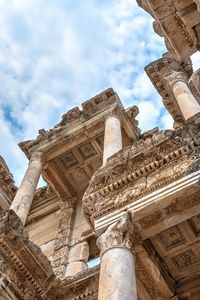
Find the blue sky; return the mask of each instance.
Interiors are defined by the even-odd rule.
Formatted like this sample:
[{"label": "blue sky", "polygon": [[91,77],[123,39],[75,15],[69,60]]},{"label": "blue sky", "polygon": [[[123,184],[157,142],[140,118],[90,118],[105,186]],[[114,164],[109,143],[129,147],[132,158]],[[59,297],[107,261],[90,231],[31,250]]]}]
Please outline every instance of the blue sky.
[{"label": "blue sky", "polygon": [[[1,135],[0,144],[0,153],[8,163],[17,185],[19,184],[26,168],[27,160],[17,145],[19,141],[35,138],[41,128],[47,129],[58,123],[64,113],[69,109],[80,104],[108,87],[113,87],[119,95],[125,107],[137,104],[141,112],[138,118],[140,127],[143,131],[159,125],[162,129],[172,127],[172,121],[169,115],[165,110],[159,95],[155,92],[151,83],[146,76],[143,69],[150,62],[161,57],[162,53],[166,52],[163,40],[153,32],[151,16],[138,7],[135,0],[20,0],[0,0],[0,120]],[[200,62],[199,57],[195,55],[194,60],[196,66]]]}]

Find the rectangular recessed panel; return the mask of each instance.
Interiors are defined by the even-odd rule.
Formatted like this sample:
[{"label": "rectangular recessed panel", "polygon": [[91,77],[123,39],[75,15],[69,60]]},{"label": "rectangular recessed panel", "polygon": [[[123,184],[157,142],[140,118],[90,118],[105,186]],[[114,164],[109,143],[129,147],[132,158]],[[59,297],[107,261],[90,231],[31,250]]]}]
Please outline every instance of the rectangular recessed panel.
[{"label": "rectangular recessed panel", "polygon": [[67,152],[66,154],[61,157],[60,158],[61,162],[64,163],[65,166],[68,167],[72,167],[78,165],[78,161],[72,152]]},{"label": "rectangular recessed panel", "polygon": [[189,220],[188,219],[188,224],[189,224],[192,230],[195,235],[195,236],[199,236],[200,234],[200,214],[199,214],[195,216]]},{"label": "rectangular recessed panel", "polygon": [[178,226],[174,226],[166,230],[157,235],[161,243],[165,250],[168,250],[178,246],[178,245],[182,244],[186,241],[185,238],[180,229]]},{"label": "rectangular recessed panel", "polygon": [[90,142],[88,143],[87,143],[83,145],[80,148],[79,146],[79,150],[82,156],[86,159],[96,155],[97,153],[96,151]]},{"label": "rectangular recessed panel", "polygon": [[173,257],[172,256],[172,260],[176,266],[180,271],[184,270],[189,267],[192,266],[198,262],[198,259],[194,253],[192,249],[190,249],[180,254]]},{"label": "rectangular recessed panel", "polygon": [[101,148],[103,149],[104,141],[104,135],[102,135],[100,136],[96,139]]}]

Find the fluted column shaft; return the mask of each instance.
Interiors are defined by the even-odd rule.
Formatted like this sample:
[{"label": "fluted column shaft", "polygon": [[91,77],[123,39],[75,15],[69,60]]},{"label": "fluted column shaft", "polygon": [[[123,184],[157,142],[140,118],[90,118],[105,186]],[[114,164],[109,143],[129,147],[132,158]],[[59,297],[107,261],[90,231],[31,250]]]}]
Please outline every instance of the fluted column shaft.
[{"label": "fluted column shaft", "polygon": [[23,179],[19,187],[12,203],[10,207],[19,217],[21,220],[23,224],[25,224],[32,202],[36,189],[42,170],[42,154],[41,152],[37,152],[32,155],[27,169]]},{"label": "fluted column shaft", "polygon": [[121,127],[121,123],[119,117],[114,115],[111,115],[106,119],[105,124],[104,144],[103,159],[103,165],[106,164],[107,159],[122,149],[122,140]]},{"label": "fluted column shaft", "polygon": [[98,240],[97,244],[101,250],[101,262],[99,283],[99,287],[98,300],[137,300],[137,289],[136,284],[135,265],[134,258],[133,254],[131,250],[135,239],[133,238],[134,232],[134,227],[128,214],[114,224],[109,226],[105,233],[103,233]]}]

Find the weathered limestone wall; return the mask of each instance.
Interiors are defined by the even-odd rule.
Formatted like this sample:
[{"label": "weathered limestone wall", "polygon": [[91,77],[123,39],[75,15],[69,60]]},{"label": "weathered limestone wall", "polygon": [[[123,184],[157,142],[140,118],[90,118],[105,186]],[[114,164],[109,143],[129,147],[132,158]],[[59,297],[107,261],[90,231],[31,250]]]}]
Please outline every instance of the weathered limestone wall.
[{"label": "weathered limestone wall", "polygon": [[56,236],[56,232],[59,218],[58,217],[58,210],[57,212],[53,212],[39,219],[34,221],[34,222],[27,225],[26,228],[28,231],[30,240],[34,242],[36,245],[40,246],[44,254],[51,260],[51,256],[53,252],[55,236]]}]

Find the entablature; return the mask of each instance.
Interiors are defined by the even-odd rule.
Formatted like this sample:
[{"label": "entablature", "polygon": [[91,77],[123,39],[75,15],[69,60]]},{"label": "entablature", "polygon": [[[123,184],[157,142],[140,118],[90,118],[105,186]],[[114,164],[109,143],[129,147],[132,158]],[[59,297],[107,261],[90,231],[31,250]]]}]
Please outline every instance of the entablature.
[{"label": "entablature", "polygon": [[200,166],[198,152],[199,154],[199,141],[197,132],[198,124],[193,124],[186,127],[175,130],[157,131],[152,137],[148,137],[135,142],[132,147],[128,147],[117,153],[110,158],[105,166],[101,167],[93,176],[86,192],[83,198],[83,209],[86,216],[93,222],[116,210],[120,207],[123,210],[127,205],[135,202],[144,197],[147,197],[158,190],[162,187],[166,186],[199,170]]}]

